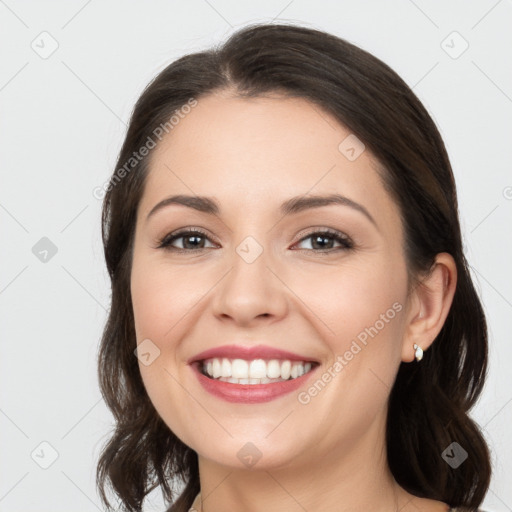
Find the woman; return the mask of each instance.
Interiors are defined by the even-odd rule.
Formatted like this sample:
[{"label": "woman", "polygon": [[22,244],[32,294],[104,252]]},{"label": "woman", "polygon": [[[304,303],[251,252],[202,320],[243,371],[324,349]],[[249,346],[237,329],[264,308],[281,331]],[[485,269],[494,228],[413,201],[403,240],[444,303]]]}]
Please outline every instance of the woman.
[{"label": "woman", "polygon": [[446,150],[435,124],[409,87],[385,63],[338,37],[300,26],[258,24],[241,29],[219,48],[182,57],[161,72],[138,99],[104,202],[103,233],[106,260],[112,283],[112,305],[98,357],[101,390],[116,419],[116,428],[98,463],[98,484],[105,506],[110,507],[104,489],[109,484],[128,511],[141,510],[145,495],[160,486],[171,511],[357,511],[415,511],[478,510],[489,486],[491,469],[488,447],[477,425],[467,415],[482,391],[487,368],[487,327],[481,304],[473,286],[462,247],[455,184]]}]

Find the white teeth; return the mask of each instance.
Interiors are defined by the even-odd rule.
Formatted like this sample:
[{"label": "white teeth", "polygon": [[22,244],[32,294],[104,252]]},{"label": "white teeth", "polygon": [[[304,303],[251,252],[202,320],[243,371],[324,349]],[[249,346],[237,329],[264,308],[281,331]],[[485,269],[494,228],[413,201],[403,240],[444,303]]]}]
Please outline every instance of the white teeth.
[{"label": "white teeth", "polygon": [[223,358],[222,361],[222,377],[232,377],[232,368],[231,364],[229,360],[225,358]]},{"label": "white teeth", "polygon": [[247,361],[240,359],[235,359],[232,363],[232,378],[244,379],[249,377],[249,365]]},{"label": "white teeth", "polygon": [[281,373],[281,371],[280,364],[278,360],[270,360],[267,364],[267,377],[270,378],[279,378]]},{"label": "white teeth", "polygon": [[249,369],[249,377],[257,379],[266,378],[266,365],[265,361],[261,359],[257,359],[250,362]]},{"label": "white teeth", "polygon": [[213,373],[213,377],[216,378],[222,376],[221,367],[221,362],[219,359],[215,358],[214,360],[213,358],[213,369],[212,367]]},{"label": "white teeth", "polygon": [[292,367],[291,361],[287,360],[286,360],[282,362],[281,367],[281,377],[286,380],[290,378],[291,374],[291,365]]},{"label": "white teeth", "polygon": [[272,359],[267,361],[260,359],[248,361],[241,359],[214,358],[203,361],[203,372],[209,377],[226,382],[242,384],[262,384],[292,379],[299,377],[310,371],[313,366],[311,362]]}]

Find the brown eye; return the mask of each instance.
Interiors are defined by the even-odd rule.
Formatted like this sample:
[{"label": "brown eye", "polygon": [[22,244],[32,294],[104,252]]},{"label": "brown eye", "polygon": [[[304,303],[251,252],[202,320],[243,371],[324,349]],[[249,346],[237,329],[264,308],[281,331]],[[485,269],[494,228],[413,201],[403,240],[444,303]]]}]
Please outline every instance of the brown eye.
[{"label": "brown eye", "polygon": [[[205,249],[204,242],[210,238],[203,232],[196,229],[197,230],[186,230],[176,233],[172,233],[163,238],[159,243],[158,248],[163,248],[167,250],[186,251],[191,251]],[[182,240],[182,247],[176,247],[173,245],[176,240]]]},{"label": "brown eye", "polygon": [[[352,249],[354,245],[350,238],[340,232],[329,230],[322,230],[313,232],[302,238],[300,242],[307,240],[311,240],[311,248],[305,250],[317,252],[332,252],[345,249]],[[340,244],[340,247],[333,247],[334,242]]]}]

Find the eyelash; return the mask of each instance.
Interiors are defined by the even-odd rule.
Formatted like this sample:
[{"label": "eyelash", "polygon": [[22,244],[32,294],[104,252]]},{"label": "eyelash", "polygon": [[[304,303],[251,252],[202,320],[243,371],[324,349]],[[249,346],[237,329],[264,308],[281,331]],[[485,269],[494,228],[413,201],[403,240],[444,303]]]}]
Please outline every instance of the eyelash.
[{"label": "eyelash", "polygon": [[[342,247],[326,249],[327,250],[311,249],[298,249],[298,251],[314,252],[315,253],[326,254],[336,252],[342,250],[350,250],[354,248],[354,244],[350,238],[343,234],[335,230],[329,229],[325,229],[317,231],[312,231],[301,238],[297,243],[302,242],[316,235],[319,235],[325,238],[331,238],[340,243]],[[209,236],[203,231],[197,228],[192,229],[188,228],[175,233],[171,233],[159,240],[157,248],[175,252],[197,252],[208,248],[204,247],[196,249],[184,249],[171,246],[171,243],[181,238],[186,238],[186,235],[199,235],[209,240]]]}]

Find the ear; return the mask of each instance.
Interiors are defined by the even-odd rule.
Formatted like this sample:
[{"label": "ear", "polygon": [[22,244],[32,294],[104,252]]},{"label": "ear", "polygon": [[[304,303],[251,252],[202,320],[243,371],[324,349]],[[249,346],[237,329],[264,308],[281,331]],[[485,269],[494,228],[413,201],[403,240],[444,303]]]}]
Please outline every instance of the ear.
[{"label": "ear", "polygon": [[456,288],[457,276],[456,264],[452,256],[447,253],[439,253],[436,258],[431,270],[412,292],[409,301],[402,347],[402,361],[409,362],[414,361],[415,355],[414,343],[418,345],[425,351],[429,348],[441,330],[448,315]]}]

